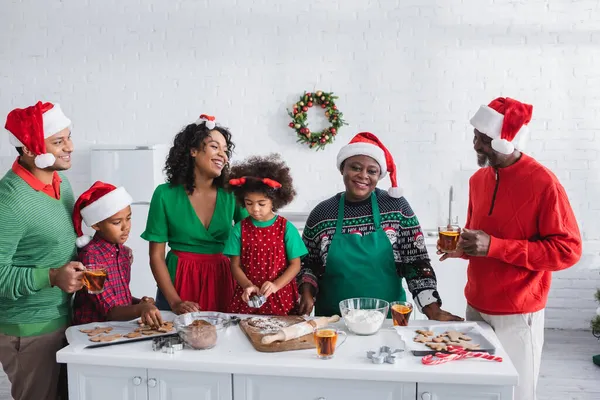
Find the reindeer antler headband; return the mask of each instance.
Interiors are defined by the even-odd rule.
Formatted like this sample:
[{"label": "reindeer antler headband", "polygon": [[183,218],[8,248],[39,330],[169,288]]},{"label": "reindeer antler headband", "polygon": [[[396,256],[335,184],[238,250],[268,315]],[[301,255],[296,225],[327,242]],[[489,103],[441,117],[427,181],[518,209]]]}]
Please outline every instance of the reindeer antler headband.
[{"label": "reindeer antler headband", "polygon": [[263,178],[248,176],[238,178],[229,180],[229,184],[232,186],[240,186],[244,185],[247,181],[249,179],[251,179],[259,181],[274,189],[279,189],[282,185],[278,182],[269,178]]}]

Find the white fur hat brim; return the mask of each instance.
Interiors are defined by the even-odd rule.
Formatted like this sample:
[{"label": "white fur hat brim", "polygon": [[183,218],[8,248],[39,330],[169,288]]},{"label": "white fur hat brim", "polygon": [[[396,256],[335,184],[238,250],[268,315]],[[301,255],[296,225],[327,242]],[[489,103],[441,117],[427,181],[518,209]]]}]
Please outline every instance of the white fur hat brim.
[{"label": "white fur hat brim", "polygon": [[470,121],[471,125],[478,131],[492,139],[492,148],[496,151],[503,154],[511,154],[516,149],[520,151],[525,150],[529,130],[527,125],[523,125],[517,133],[511,142],[501,138],[504,119],[504,115],[500,113],[488,106],[482,105]]},{"label": "white fur hat brim", "polygon": [[86,225],[90,227],[110,217],[130,205],[133,200],[132,198],[123,187],[119,187],[114,190],[106,194],[89,205],[80,210],[81,216]]}]

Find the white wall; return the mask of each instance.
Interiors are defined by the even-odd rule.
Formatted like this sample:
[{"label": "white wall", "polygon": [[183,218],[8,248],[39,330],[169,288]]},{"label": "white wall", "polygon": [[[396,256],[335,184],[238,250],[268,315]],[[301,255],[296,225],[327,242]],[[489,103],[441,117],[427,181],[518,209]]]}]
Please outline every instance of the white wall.
[{"label": "white wall", "polygon": [[[38,99],[60,102],[73,121],[78,156],[70,176],[78,194],[89,185],[88,149],[95,144],[168,142],[181,127],[203,113],[213,114],[234,133],[238,159],[252,153],[283,152],[292,168],[300,196],[287,210],[304,211],[343,187],[333,163],[338,149],[359,131],[368,130],[380,136],[395,156],[402,186],[425,228],[432,229],[445,217],[447,188],[454,184],[461,216],[466,211],[467,181],[476,168],[468,119],[478,106],[499,95],[510,96],[534,104],[530,153],[558,173],[571,199],[585,239],[585,255],[577,267],[555,274],[547,316],[549,327],[585,328],[595,309],[593,290],[600,285],[600,171],[598,157],[600,149],[600,79],[597,72],[600,61],[600,14],[597,1],[475,0],[411,0],[245,1],[225,0],[183,1],[167,0],[97,1],[65,0],[61,2],[3,0],[0,18],[3,33],[0,48],[0,115],[6,115],[13,107],[30,105]],[[318,153],[297,145],[286,112],[302,91],[319,89],[336,92],[349,126],[342,128],[335,144]],[[8,169],[15,153],[4,136],[0,141],[0,167]],[[313,112],[314,129],[323,121]]]}]

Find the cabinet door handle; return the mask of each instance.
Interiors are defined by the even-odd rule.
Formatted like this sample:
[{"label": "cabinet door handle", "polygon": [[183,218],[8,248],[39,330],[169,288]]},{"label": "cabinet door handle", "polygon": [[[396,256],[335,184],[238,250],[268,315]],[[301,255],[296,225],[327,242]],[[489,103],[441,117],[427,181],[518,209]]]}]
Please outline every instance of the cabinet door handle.
[{"label": "cabinet door handle", "polygon": [[423,392],[421,396],[421,400],[432,400],[432,397],[430,393],[428,392]]},{"label": "cabinet door handle", "polygon": [[142,382],[142,381],[141,377],[137,376],[133,378],[133,383],[135,386],[139,386]]},{"label": "cabinet door handle", "polygon": [[156,387],[157,383],[157,380],[154,378],[150,378],[148,381],[148,386],[152,388]]}]

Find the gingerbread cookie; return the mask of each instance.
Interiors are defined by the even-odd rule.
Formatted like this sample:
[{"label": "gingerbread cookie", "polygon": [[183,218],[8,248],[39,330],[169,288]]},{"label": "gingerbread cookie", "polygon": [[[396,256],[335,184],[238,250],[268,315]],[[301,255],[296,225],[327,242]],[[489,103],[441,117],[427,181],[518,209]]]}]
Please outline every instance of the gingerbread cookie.
[{"label": "gingerbread cookie", "polygon": [[157,330],[145,330],[141,332],[141,334],[147,336],[159,334],[160,334],[164,333]]},{"label": "gingerbread cookie", "polygon": [[445,337],[438,336],[434,338],[433,337],[432,342],[438,343],[442,343],[446,341],[449,341],[449,339]]},{"label": "gingerbread cookie", "polygon": [[434,332],[427,330],[416,330],[416,334],[417,333],[424,336],[434,336],[435,334]]},{"label": "gingerbread cookie", "polygon": [[142,336],[142,333],[138,331],[139,332],[134,331],[129,333],[125,335],[124,336],[124,337],[129,338],[138,338]]},{"label": "gingerbread cookie", "polygon": [[447,345],[444,343],[425,343],[426,346],[436,351],[442,351],[447,349]]},{"label": "gingerbread cookie", "polygon": [[429,342],[429,338],[427,336],[420,334],[422,335],[419,335],[414,338],[414,342],[425,343]]},{"label": "gingerbread cookie", "polygon": [[100,335],[93,337],[89,339],[90,341],[98,343],[99,342],[110,342],[122,337],[120,334],[115,334],[111,335]]},{"label": "gingerbread cookie", "polygon": [[448,331],[444,333],[450,340],[452,342],[457,342],[462,340],[465,341],[469,341],[472,339],[458,331]]},{"label": "gingerbread cookie", "polygon": [[101,334],[107,334],[113,330],[113,328],[111,327],[96,327],[93,329],[80,329],[80,332],[85,333],[89,336],[95,336]]},{"label": "gingerbread cookie", "polygon": [[480,347],[480,345],[472,342],[460,340],[459,341],[446,343],[449,345],[460,347],[461,347],[466,350],[478,350]]},{"label": "gingerbread cookie", "polygon": [[173,322],[163,322],[163,323],[160,327],[156,327],[143,324],[139,326],[141,328],[137,328],[136,331],[143,332],[143,331],[154,330],[160,331],[162,333],[167,333],[173,330],[174,328]]}]

